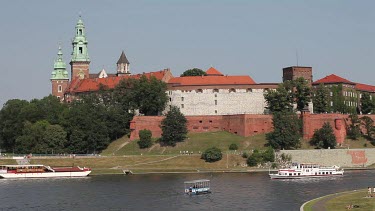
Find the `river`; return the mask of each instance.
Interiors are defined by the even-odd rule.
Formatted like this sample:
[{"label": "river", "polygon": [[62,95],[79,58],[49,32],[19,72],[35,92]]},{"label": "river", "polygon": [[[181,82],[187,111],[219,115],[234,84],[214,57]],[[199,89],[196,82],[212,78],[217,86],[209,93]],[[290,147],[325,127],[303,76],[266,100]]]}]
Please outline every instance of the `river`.
[{"label": "river", "polygon": [[[138,175],[113,175],[91,176],[84,178],[23,179],[16,179],[12,180],[0,179],[0,210],[286,210],[298,210],[305,201],[332,193],[356,189],[363,189],[369,186],[375,186],[375,170],[367,171],[349,171],[342,177],[293,180],[270,180],[266,172],[252,173],[226,173],[204,174],[160,174]],[[189,196],[184,194],[184,181],[204,178],[211,180],[212,193],[207,195]]]}]

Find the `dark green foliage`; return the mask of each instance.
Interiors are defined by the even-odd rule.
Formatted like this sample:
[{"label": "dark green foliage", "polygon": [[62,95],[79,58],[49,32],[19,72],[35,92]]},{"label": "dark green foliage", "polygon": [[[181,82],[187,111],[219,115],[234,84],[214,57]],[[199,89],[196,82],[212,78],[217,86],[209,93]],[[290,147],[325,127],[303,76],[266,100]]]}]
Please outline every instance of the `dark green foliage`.
[{"label": "dark green foliage", "polygon": [[177,142],[183,142],[186,137],[188,131],[187,128],[187,121],[185,117],[180,111],[178,107],[172,106],[170,110],[166,115],[166,117],[162,120],[161,124],[162,134],[160,141],[163,144],[171,146],[175,146]]},{"label": "dark green foliage", "polygon": [[370,94],[365,92],[361,94],[363,95],[362,96],[360,100],[361,104],[361,108],[362,114],[366,114],[373,113],[374,109],[375,106],[373,101],[370,98]]},{"label": "dark green foliage", "polygon": [[315,130],[315,131],[311,140],[310,139],[310,144],[315,146],[318,148],[326,148],[324,149],[331,148],[335,148],[336,144],[337,144],[335,135],[331,126],[328,122],[326,122],[321,129]]},{"label": "dark green foliage", "polygon": [[313,100],[314,109],[314,113],[324,113],[329,112],[329,92],[328,88],[325,87],[324,84],[319,84],[318,88],[315,90]]},{"label": "dark green foliage", "polygon": [[246,152],[243,152],[242,157],[244,158],[248,158],[249,156],[250,155]]},{"label": "dark green foliage", "polygon": [[286,161],[291,161],[292,159],[291,155],[289,154],[282,153],[281,156],[281,160],[285,162]]},{"label": "dark green foliage", "polygon": [[210,148],[206,150],[202,153],[201,158],[202,159],[203,159],[207,162],[214,162],[218,161],[222,159],[222,153],[220,149],[215,147],[211,147],[213,148]]},{"label": "dark green foliage", "polygon": [[311,90],[309,86],[307,81],[304,78],[300,77],[293,81],[294,88],[294,98],[297,105],[297,110],[302,111],[306,106],[307,108],[308,104],[311,100]]},{"label": "dark green foliage", "polygon": [[350,117],[349,118],[351,123],[350,124],[347,128],[347,134],[348,138],[353,139],[351,140],[356,140],[361,136],[360,125],[361,122],[357,114],[352,114],[348,116]]},{"label": "dark green foliage", "polygon": [[194,68],[192,69],[186,70],[183,74],[179,75],[182,77],[187,76],[205,76],[208,74],[202,70],[198,68]]},{"label": "dark green foliage", "polygon": [[152,139],[151,141],[152,136],[152,132],[149,130],[145,129],[140,131],[139,130],[139,135],[140,139],[137,143],[141,149],[146,148],[150,148],[148,147],[152,146]]},{"label": "dark green foliage", "polygon": [[268,162],[273,162],[275,161],[274,150],[270,147],[269,146],[266,150],[262,151],[260,151],[256,149],[253,152],[249,157],[248,155],[247,164],[250,166],[255,166],[258,164],[262,164]]},{"label": "dark green foliage", "polygon": [[266,138],[268,141],[268,145],[275,149],[295,149],[300,147],[301,130],[302,124],[301,120],[298,118],[297,114],[290,112],[274,112],[273,115],[273,123],[274,131],[266,134]]},{"label": "dark green foliage", "polygon": [[373,134],[373,130],[374,126],[373,127],[374,122],[371,118],[367,116],[364,116],[360,118],[361,122],[361,126],[362,124],[363,126],[364,127],[366,131],[365,132],[365,136],[366,134],[367,138],[371,139],[371,138]]},{"label": "dark green foliage", "polygon": [[270,90],[264,94],[264,96],[268,106],[266,108],[270,110],[269,111],[273,113],[275,112],[292,111],[293,107],[293,95],[291,91],[292,86],[291,85],[289,81],[282,83],[281,85],[280,83],[278,87],[275,92],[274,90]]},{"label": "dark green foliage", "polygon": [[231,145],[230,143],[229,150],[237,150],[238,149],[238,145],[234,143],[232,143]]}]

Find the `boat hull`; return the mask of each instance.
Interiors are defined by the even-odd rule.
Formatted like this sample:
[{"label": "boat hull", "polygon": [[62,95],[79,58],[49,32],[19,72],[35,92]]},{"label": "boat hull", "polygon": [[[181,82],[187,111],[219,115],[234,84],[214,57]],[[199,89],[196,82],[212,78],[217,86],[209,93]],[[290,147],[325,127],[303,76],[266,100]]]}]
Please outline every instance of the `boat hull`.
[{"label": "boat hull", "polygon": [[341,177],[344,175],[342,174],[337,174],[321,175],[308,175],[290,176],[275,174],[269,174],[270,178],[273,179],[296,179],[313,178],[320,178],[337,177]]},{"label": "boat hull", "polygon": [[6,173],[0,174],[0,177],[3,178],[7,179],[18,178],[45,178],[64,177],[83,177],[87,176],[92,172],[90,171],[77,171],[75,172],[52,172],[32,173]]}]

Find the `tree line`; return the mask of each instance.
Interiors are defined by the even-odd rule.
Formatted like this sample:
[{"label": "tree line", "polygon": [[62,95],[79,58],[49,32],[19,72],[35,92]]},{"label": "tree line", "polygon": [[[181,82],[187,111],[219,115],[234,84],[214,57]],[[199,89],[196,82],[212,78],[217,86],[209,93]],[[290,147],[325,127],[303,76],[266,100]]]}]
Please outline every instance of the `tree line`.
[{"label": "tree line", "polygon": [[34,99],[29,102],[25,100],[13,99],[6,102],[0,112],[0,146],[3,151],[18,153],[39,153],[43,154],[48,153],[98,153],[109,145],[110,142],[129,133],[129,124],[134,115],[138,113],[145,115],[159,115],[164,109],[168,99],[166,92],[167,87],[165,83],[153,77],[148,78],[143,75],[140,79],[126,78],[120,81],[118,85],[113,89],[101,85],[99,91],[94,93],[88,93],[80,95],[78,99],[69,104],[62,103],[55,97],[50,95],[41,99]]}]

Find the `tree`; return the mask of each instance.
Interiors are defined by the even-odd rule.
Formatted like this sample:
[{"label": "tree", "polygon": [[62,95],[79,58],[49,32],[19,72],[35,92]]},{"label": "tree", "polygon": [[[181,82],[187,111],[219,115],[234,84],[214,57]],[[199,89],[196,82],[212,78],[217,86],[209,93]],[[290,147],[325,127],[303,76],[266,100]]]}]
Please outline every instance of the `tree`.
[{"label": "tree", "polygon": [[161,124],[162,134],[161,139],[160,139],[163,144],[171,146],[175,146],[177,142],[182,142],[186,137],[188,131],[187,128],[187,120],[183,114],[180,111],[178,107],[172,106],[170,110],[166,115],[166,117],[162,120]]},{"label": "tree", "polygon": [[215,147],[211,147],[213,148],[210,148],[206,150],[202,153],[201,158],[202,159],[203,159],[207,162],[214,162],[218,161],[222,159],[222,153],[220,149]]},{"label": "tree", "polygon": [[264,94],[265,100],[267,103],[267,107],[265,107],[271,111],[269,112],[283,112],[292,111],[293,107],[293,94],[291,90],[291,86],[290,81],[288,81],[281,84],[279,84],[277,89],[274,91],[275,90],[270,90]]},{"label": "tree", "polygon": [[297,105],[297,110],[302,111],[308,104],[311,100],[311,90],[309,86],[307,81],[302,77],[300,77],[293,81],[294,89],[293,88],[294,93],[294,97]]},{"label": "tree", "polygon": [[229,150],[237,150],[238,149],[238,145],[234,143],[232,143],[231,145],[230,143]]},{"label": "tree", "polygon": [[274,131],[266,134],[266,138],[268,141],[268,145],[275,149],[294,149],[300,147],[301,129],[302,124],[298,117],[295,113],[289,112],[277,112],[273,114],[273,123]]},{"label": "tree", "polygon": [[139,110],[139,112],[147,116],[156,116],[164,110],[169,98],[166,93],[167,89],[166,83],[152,76],[149,78],[143,75],[140,79],[136,81],[133,91],[134,100],[136,105]]},{"label": "tree", "polygon": [[67,134],[65,130],[59,125],[47,125],[45,129],[44,135],[43,138],[43,142],[46,143],[48,152],[59,153],[64,153],[65,151],[65,147],[67,143]]},{"label": "tree", "polygon": [[375,105],[374,104],[370,97],[370,94],[366,92],[363,92],[362,95],[361,100],[360,98],[361,108],[362,114],[368,114],[373,112],[374,110]]},{"label": "tree", "polygon": [[48,143],[45,141],[44,136],[46,129],[50,124],[45,120],[41,120],[43,121],[38,121],[34,123],[27,121],[26,120],[24,128],[22,131],[22,135],[17,138],[16,141],[15,148],[15,152],[20,153],[43,153],[43,154],[48,152]]},{"label": "tree", "polygon": [[364,116],[360,118],[361,122],[361,126],[362,124],[363,126],[366,130],[366,134],[368,138],[371,138],[372,136],[374,120],[373,121],[370,117],[366,116]]},{"label": "tree", "polygon": [[350,116],[349,114],[350,124],[347,128],[347,134],[348,138],[353,139],[351,140],[356,140],[361,136],[360,125],[361,122],[357,114],[351,114]]},{"label": "tree", "polygon": [[139,146],[141,149],[146,148],[150,148],[148,147],[152,146],[152,142],[151,138],[152,136],[152,132],[149,130],[146,129],[139,131],[139,134],[140,140],[137,142]]},{"label": "tree", "polygon": [[324,84],[319,84],[318,88],[315,91],[313,99],[314,111],[314,113],[325,113],[329,111],[329,103],[328,98],[329,100],[329,92],[328,88],[325,87]]},{"label": "tree", "polygon": [[321,128],[315,131],[311,140],[310,139],[310,144],[313,145],[314,145],[318,148],[335,148],[336,144],[337,144],[335,135],[331,126],[328,122],[325,122]]},{"label": "tree", "polygon": [[22,135],[21,131],[23,130],[25,124],[23,123],[26,121],[26,117],[22,115],[22,110],[27,107],[29,103],[26,101],[17,99],[7,100],[0,112],[0,138],[1,148],[6,151],[11,152],[14,150],[15,144],[17,138]]},{"label": "tree", "polygon": [[198,68],[192,68],[194,69],[189,69],[184,72],[184,73],[180,75],[181,77],[190,76],[206,76],[207,74],[206,72]]}]

